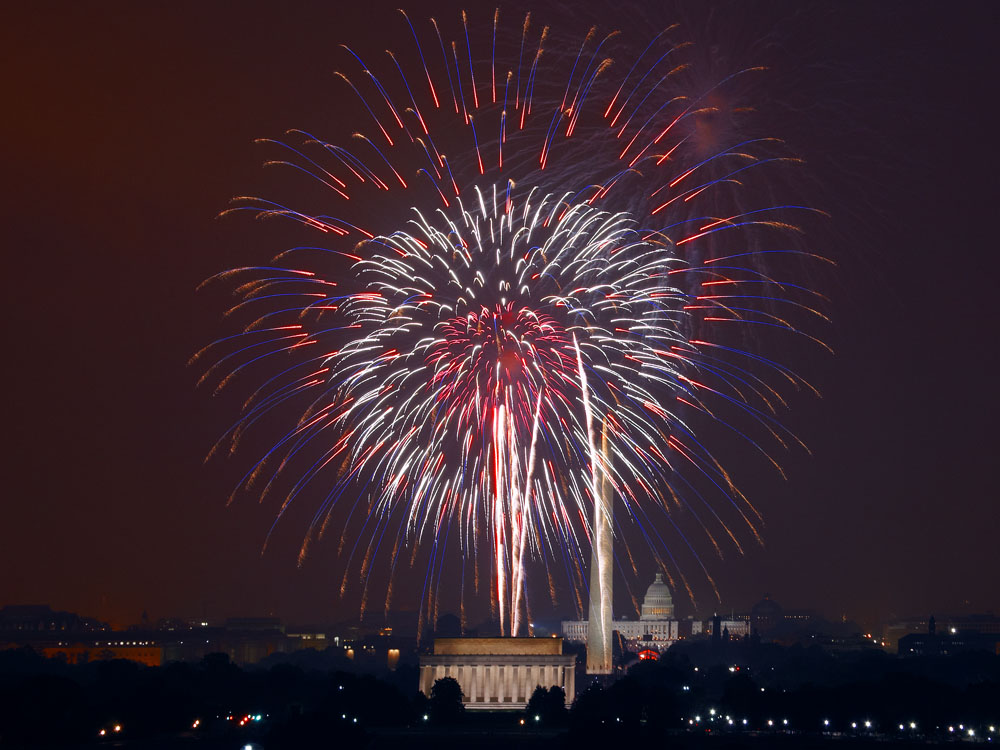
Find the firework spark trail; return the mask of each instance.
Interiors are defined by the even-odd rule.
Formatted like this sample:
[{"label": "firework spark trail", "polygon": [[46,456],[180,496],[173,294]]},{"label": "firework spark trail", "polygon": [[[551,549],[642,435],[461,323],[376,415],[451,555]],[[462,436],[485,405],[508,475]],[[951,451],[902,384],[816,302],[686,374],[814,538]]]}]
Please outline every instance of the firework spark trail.
[{"label": "firework spark trail", "polygon": [[[373,127],[372,138],[359,131],[348,149],[293,129],[300,146],[262,138],[286,151],[282,163],[317,180],[347,216],[313,215],[264,199],[239,199],[232,210],[290,219],[333,238],[335,247],[299,246],[277,256],[307,265],[232,269],[218,276],[239,281],[230,317],[249,316],[243,332],[217,340],[193,357],[214,356],[202,379],[216,379],[218,389],[282,356],[293,358],[253,390],[239,422],[219,441],[230,448],[265,414],[299,404],[297,420],[236,488],[263,481],[265,495],[285,472],[298,474],[278,513],[279,520],[299,494],[332,474],[304,545],[327,525],[343,497],[350,506],[340,545],[357,510],[371,539],[354,538],[345,566],[344,585],[356,550],[366,579],[392,519],[397,518],[389,591],[401,544],[433,541],[424,599],[432,614],[452,524],[463,556],[474,561],[482,539],[491,540],[492,599],[504,631],[520,633],[528,610],[527,560],[543,561],[554,596],[550,562],[561,561],[571,581],[582,582],[583,547],[593,538],[592,511],[608,487],[651,545],[661,566],[691,589],[657,526],[664,518],[712,581],[692,542],[679,531],[676,513],[701,518],[712,548],[722,554],[721,538],[742,549],[726,507],[756,540],[760,515],[735,486],[693,426],[700,418],[725,425],[776,464],[757,439],[727,420],[740,414],[782,445],[791,439],[774,415],[784,404],[779,385],[813,388],[783,364],[734,345],[726,326],[782,331],[819,342],[779,306],[823,318],[811,289],[762,269],[761,259],[817,257],[805,251],[764,245],[771,234],[782,244],[798,232],[791,216],[813,209],[780,203],[745,206],[734,199],[757,174],[798,160],[776,153],[778,139],[735,137],[706,156],[692,145],[698,119],[712,108],[703,102],[756,68],[735,72],[701,90],[684,89],[685,62],[675,60],[689,45],[671,40],[672,27],[657,34],[617,79],[609,50],[619,37],[592,29],[566,59],[546,49],[549,27],[532,36],[530,15],[519,25],[510,68],[503,61],[504,38],[498,10],[477,71],[476,28],[463,12],[454,40],[432,18],[423,48],[419,26],[403,16],[414,45],[412,58],[390,52],[382,69],[344,45],[358,72],[336,73],[359,101],[358,121]],[[406,223],[390,218],[408,204],[413,207]],[[602,419],[602,449],[597,448],[593,419]],[[350,274],[335,262],[338,255],[353,262]]]}]

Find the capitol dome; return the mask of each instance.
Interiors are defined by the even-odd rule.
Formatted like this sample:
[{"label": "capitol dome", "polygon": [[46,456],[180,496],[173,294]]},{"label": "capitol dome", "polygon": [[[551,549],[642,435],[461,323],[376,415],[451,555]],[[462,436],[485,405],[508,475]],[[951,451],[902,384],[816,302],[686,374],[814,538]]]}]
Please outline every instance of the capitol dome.
[{"label": "capitol dome", "polygon": [[648,588],[642,604],[640,620],[665,620],[674,618],[674,607],[670,589],[663,580],[662,573],[657,573],[654,581]]}]

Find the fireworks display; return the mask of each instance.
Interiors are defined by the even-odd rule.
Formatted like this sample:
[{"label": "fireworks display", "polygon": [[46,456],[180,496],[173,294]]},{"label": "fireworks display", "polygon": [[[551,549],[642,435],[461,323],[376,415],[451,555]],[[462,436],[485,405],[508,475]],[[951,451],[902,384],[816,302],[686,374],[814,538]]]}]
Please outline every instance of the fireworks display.
[{"label": "fireworks display", "polygon": [[423,545],[431,551],[422,600],[433,615],[446,549],[458,550],[477,578],[488,569],[490,597],[503,633],[523,634],[528,620],[529,569],[543,571],[553,597],[557,579],[582,590],[597,498],[613,497],[616,537],[633,525],[671,581],[693,592],[672,548],[681,544],[711,582],[710,571],[676,518],[693,516],[713,553],[758,537],[760,517],[701,435],[706,423],[777,467],[768,447],[795,441],[778,420],[785,390],[809,385],[755,342],[817,339],[809,332],[820,296],[789,276],[809,254],[798,242],[799,223],[812,209],[775,200],[769,181],[777,169],[795,162],[780,141],[742,124],[754,116],[738,97],[741,81],[759,69],[735,70],[707,84],[686,58],[692,49],[672,27],[635,48],[619,34],[591,31],[568,43],[530,17],[504,20],[498,11],[491,24],[398,18],[409,40],[400,51],[367,54],[344,46],[338,112],[358,133],[340,145],[299,130],[269,144],[286,164],[318,182],[330,212],[302,211],[262,198],[241,198],[232,210],[298,221],[316,232],[316,245],[287,249],[269,266],[232,269],[218,276],[235,286],[238,301],[228,314],[241,328],[195,355],[208,363],[202,380],[218,387],[253,382],[242,415],[214,449],[230,452],[257,423],[287,420],[286,429],[233,492],[281,493],[280,515],[303,495],[317,508],[302,551],[323,534],[335,535],[345,556],[342,591],[356,574],[364,590],[374,562],[384,558],[395,581]]}]

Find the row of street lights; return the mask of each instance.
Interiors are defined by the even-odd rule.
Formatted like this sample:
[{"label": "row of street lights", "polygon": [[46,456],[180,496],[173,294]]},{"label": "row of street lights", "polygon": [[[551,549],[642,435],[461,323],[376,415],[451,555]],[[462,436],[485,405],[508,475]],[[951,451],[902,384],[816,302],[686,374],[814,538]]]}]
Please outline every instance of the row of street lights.
[{"label": "row of street lights", "polygon": [[[967,727],[963,724],[947,726],[948,734],[964,736],[969,738],[984,737],[986,741],[992,742],[997,733],[997,725],[989,725],[981,735],[977,735],[976,729],[972,727]],[[730,715],[719,716],[715,708],[709,708],[707,722],[713,725],[717,721],[727,727],[749,727],[748,719],[736,719]],[[854,731],[873,732],[876,726],[870,719],[850,722],[850,729]],[[790,724],[787,718],[778,720],[769,717],[766,721],[766,729],[790,730]],[[917,732],[918,724],[914,721],[898,723],[899,732]],[[696,715],[686,720],[689,727],[698,727],[702,725],[702,715]],[[830,719],[822,719],[822,732],[834,732]]]}]

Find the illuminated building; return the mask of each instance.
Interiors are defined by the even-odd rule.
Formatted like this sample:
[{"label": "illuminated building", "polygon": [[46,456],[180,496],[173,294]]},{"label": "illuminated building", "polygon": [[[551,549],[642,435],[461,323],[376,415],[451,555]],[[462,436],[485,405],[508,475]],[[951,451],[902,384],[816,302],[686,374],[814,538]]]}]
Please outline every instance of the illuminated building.
[{"label": "illuminated building", "polygon": [[464,704],[471,709],[524,709],[536,687],[558,686],[565,691],[567,704],[575,698],[575,655],[562,653],[563,638],[503,638],[435,638],[433,654],[420,656],[419,689],[429,697],[435,680],[447,677],[457,680],[462,690]]},{"label": "illuminated building", "polygon": [[103,661],[115,659],[124,659],[148,666],[161,666],[163,662],[163,649],[160,645],[147,641],[98,641],[90,643],[62,643],[41,648],[41,653],[47,658],[61,658],[69,664],[81,664],[93,661]]}]

